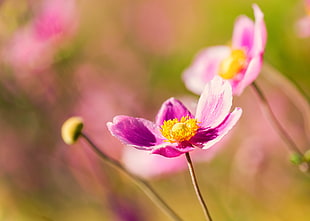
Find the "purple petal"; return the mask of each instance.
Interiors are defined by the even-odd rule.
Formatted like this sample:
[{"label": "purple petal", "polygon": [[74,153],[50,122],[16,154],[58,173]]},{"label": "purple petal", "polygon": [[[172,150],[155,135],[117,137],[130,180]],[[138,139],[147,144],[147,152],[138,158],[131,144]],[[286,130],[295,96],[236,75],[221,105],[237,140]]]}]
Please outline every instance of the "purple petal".
[{"label": "purple petal", "polygon": [[196,112],[196,119],[201,122],[200,126],[203,128],[213,128],[220,124],[225,118],[228,114],[232,104],[232,90],[231,86],[229,82],[224,80],[217,75],[213,80],[206,84],[204,90],[199,99]]},{"label": "purple petal", "polygon": [[196,148],[190,142],[186,141],[183,142],[178,144],[174,143],[176,144],[167,143],[165,146],[164,144],[154,147],[152,151],[153,154],[158,154],[167,157],[175,157],[190,151],[194,150]]},{"label": "purple petal", "polygon": [[202,129],[198,130],[196,135],[190,139],[190,141],[193,145],[198,146],[199,146],[209,141],[214,139],[218,136],[218,132],[216,128],[213,128],[209,129]]},{"label": "purple petal", "polygon": [[162,156],[170,158],[179,156],[180,155],[185,153],[183,152],[182,152],[177,149],[176,150],[176,146],[174,146],[171,144],[167,144],[167,146],[154,148],[151,153],[154,154],[162,155]]},{"label": "purple petal", "polygon": [[256,4],[253,4],[253,5],[255,20],[254,34],[253,47],[250,53],[250,55],[251,57],[263,54],[265,49],[266,41],[267,38],[266,27],[264,20],[264,15],[260,9]]},{"label": "purple petal", "polygon": [[176,118],[180,120],[181,118],[185,116],[189,116],[192,117],[192,115],[188,109],[178,100],[174,98],[171,98],[169,99],[163,103],[156,117],[156,124],[158,125],[162,125],[164,121],[165,121]]},{"label": "purple petal", "polygon": [[217,127],[213,129],[217,130],[218,136],[214,139],[204,144],[203,149],[206,149],[210,147],[222,139],[233,127],[236,124],[240,117],[242,113],[242,109],[240,108],[235,108],[235,110],[228,115],[225,119],[218,127]]},{"label": "purple petal", "polygon": [[107,122],[107,126],[113,136],[117,138],[125,144],[133,146],[140,149],[151,149],[151,147],[160,143],[160,139],[158,136],[159,131],[157,126],[153,123],[147,120],[140,118],[135,118],[127,116],[117,116],[113,118],[113,122]]},{"label": "purple petal", "polygon": [[232,84],[233,90],[233,94],[236,95],[240,95],[246,87],[252,83],[257,77],[261,70],[262,64],[262,58],[261,56],[257,56],[251,60],[245,72],[243,77],[240,81],[235,84]]},{"label": "purple petal", "polygon": [[253,45],[254,29],[254,22],[246,16],[243,15],[238,17],[235,23],[234,28],[232,40],[232,47],[235,48],[241,48],[246,49],[247,53],[251,49]]},{"label": "purple petal", "polygon": [[179,143],[177,147],[175,148],[181,152],[185,153],[191,151],[195,149],[195,148],[191,142],[187,141],[182,141],[184,142]]},{"label": "purple petal", "polygon": [[185,84],[187,88],[194,93],[200,95],[206,83],[213,79],[214,76],[218,74],[219,70],[219,66],[222,60],[230,56],[231,51],[230,47],[226,46],[214,46],[203,50],[195,57],[193,62],[190,67],[185,70],[182,77]]}]

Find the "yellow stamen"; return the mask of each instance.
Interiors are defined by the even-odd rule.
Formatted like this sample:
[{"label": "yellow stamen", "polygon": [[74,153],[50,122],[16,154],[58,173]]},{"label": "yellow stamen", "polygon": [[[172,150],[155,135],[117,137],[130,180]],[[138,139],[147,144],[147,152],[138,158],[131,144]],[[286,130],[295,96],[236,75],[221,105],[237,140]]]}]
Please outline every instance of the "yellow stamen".
[{"label": "yellow stamen", "polygon": [[198,123],[196,119],[189,118],[187,115],[186,117],[182,117],[180,120],[176,119],[177,118],[171,120],[165,121],[161,127],[161,132],[164,137],[167,138],[167,142],[175,143],[178,142],[187,141],[194,136],[199,128]]},{"label": "yellow stamen", "polygon": [[234,51],[233,49],[230,55],[230,56],[224,59],[223,60],[220,65],[219,70],[219,74],[222,78],[227,79],[231,79],[236,76],[236,74],[240,72],[244,67],[245,69],[246,61],[246,55],[244,51],[239,49],[235,49]]}]

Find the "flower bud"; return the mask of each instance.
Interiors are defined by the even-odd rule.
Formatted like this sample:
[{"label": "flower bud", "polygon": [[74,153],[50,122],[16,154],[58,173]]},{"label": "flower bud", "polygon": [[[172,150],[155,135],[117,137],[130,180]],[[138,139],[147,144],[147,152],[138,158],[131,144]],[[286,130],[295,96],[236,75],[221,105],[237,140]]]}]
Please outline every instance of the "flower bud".
[{"label": "flower bud", "polygon": [[296,165],[301,165],[299,164],[303,163],[303,156],[301,156],[301,155],[297,153],[293,153],[292,155],[291,153],[290,160],[291,162]]},{"label": "flower bud", "polygon": [[304,158],[306,162],[310,162],[310,149],[308,150],[304,153]]},{"label": "flower bud", "polygon": [[62,126],[61,131],[62,138],[66,144],[70,145],[75,143],[80,135],[83,127],[83,119],[80,117],[71,117],[64,122]]}]

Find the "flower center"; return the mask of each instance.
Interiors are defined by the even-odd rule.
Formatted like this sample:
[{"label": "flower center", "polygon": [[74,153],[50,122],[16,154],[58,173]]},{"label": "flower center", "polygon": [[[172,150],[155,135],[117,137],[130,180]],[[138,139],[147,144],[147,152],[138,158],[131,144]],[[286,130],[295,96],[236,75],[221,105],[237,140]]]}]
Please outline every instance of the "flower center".
[{"label": "flower center", "polygon": [[196,119],[189,118],[188,116],[184,117],[183,117],[179,120],[175,118],[170,120],[164,121],[163,125],[162,125],[160,130],[162,134],[166,139],[167,137],[167,142],[175,143],[178,142],[187,141],[194,136],[199,128],[198,123]]},{"label": "flower center", "polygon": [[222,60],[222,61],[220,64],[219,70],[219,74],[222,78],[227,79],[231,79],[236,76],[236,74],[240,72],[241,70],[245,68],[246,64],[246,55],[244,51],[240,49],[235,49],[234,51],[233,49],[230,55],[230,56]]}]

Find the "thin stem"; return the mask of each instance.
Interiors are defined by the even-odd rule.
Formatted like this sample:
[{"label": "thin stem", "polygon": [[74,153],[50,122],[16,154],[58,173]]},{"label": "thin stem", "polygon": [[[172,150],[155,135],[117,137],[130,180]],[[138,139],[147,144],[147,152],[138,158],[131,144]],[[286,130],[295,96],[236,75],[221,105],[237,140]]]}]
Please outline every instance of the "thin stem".
[{"label": "thin stem", "polygon": [[146,181],[135,175],[126,170],[119,162],[113,159],[108,156],[97,147],[91,140],[88,136],[81,132],[80,136],[84,138],[90,145],[94,152],[97,153],[99,157],[112,167],[116,169],[129,177],[146,195],[164,212],[173,220],[178,221],[182,221],[182,220],[166,203],[155,191]]},{"label": "thin stem", "polygon": [[207,220],[212,221],[212,218],[205,202],[202,195],[200,190],[199,187],[195,173],[194,169],[189,153],[187,153],[189,152],[185,153],[189,170],[191,177],[194,188],[198,199],[202,207],[204,214],[207,219]]},{"label": "thin stem", "polygon": [[286,144],[287,144],[287,146],[291,152],[299,154],[301,156],[304,154],[298,149],[297,145],[291,137],[282,126],[277,119],[274,114],[265,96],[262,91],[254,81],[252,84],[252,87],[255,91],[258,96],[262,102],[264,110],[267,116],[268,116],[278,133]]}]

